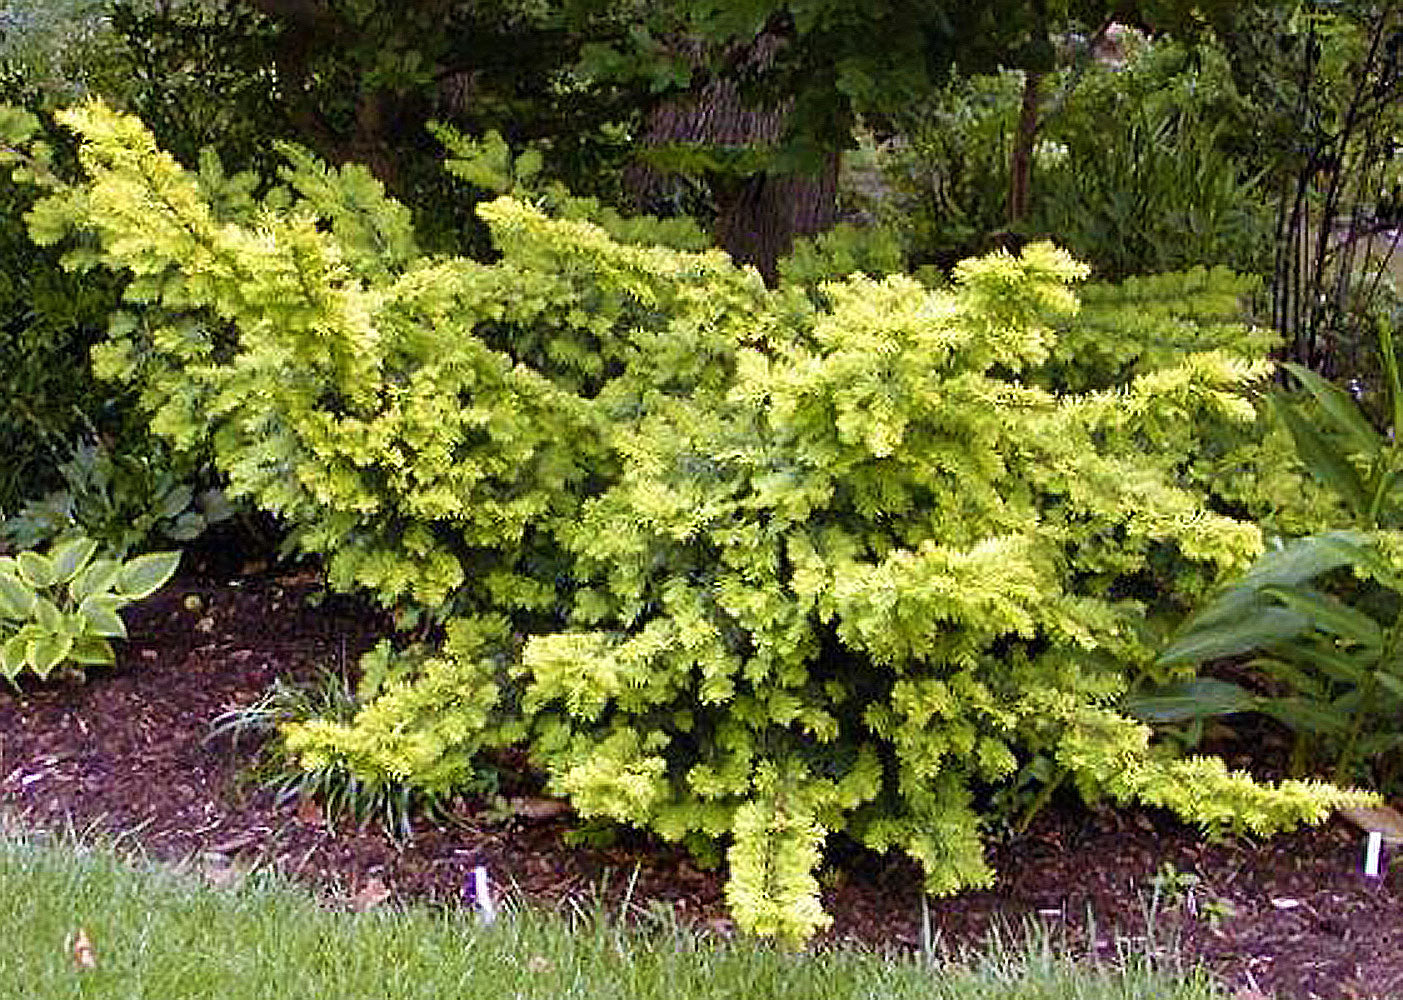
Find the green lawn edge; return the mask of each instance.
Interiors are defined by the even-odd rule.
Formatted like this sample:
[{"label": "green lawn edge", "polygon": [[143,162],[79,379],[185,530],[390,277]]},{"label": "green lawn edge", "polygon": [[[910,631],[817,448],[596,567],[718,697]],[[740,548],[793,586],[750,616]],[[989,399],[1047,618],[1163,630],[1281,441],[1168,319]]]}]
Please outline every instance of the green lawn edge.
[{"label": "green lawn edge", "polygon": [[[1206,973],[1181,961],[1173,949],[1151,944],[1120,948],[1114,961],[1072,963],[1046,934],[1005,935],[980,954],[946,958],[929,949],[918,952],[822,946],[798,953],[755,941],[723,939],[682,928],[663,909],[626,925],[603,906],[556,914],[509,899],[496,920],[486,925],[470,911],[388,906],[357,913],[330,906],[278,876],[257,871],[216,887],[193,866],[164,866],[100,837],[40,834],[0,824],[0,997],[264,1000],[295,998],[362,1000],[636,998],[640,1000],[710,1000],[880,998],[894,1000],[1218,1000],[1225,995]],[[91,944],[94,966],[86,969],[75,949],[80,933]]]}]

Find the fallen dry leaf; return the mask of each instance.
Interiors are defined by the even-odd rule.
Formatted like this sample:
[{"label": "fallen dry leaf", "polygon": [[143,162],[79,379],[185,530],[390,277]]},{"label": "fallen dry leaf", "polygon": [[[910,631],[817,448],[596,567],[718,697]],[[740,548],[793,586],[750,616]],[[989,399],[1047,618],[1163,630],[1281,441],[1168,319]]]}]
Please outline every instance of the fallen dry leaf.
[{"label": "fallen dry leaf", "polygon": [[84,928],[79,928],[74,936],[71,950],[74,962],[77,967],[84,970],[95,969],[97,965],[96,954],[90,939]]},{"label": "fallen dry leaf", "polygon": [[509,800],[509,804],[512,810],[516,815],[529,820],[546,820],[558,817],[573,811],[569,803],[556,799],[520,797]]},{"label": "fallen dry leaf", "polygon": [[277,583],[286,586],[296,586],[320,583],[321,576],[318,572],[311,570],[307,570],[277,577]]},{"label": "fallen dry leaf", "polygon": [[301,797],[298,802],[296,813],[298,820],[309,825],[316,825],[322,822],[322,811],[313,799],[306,797]]}]

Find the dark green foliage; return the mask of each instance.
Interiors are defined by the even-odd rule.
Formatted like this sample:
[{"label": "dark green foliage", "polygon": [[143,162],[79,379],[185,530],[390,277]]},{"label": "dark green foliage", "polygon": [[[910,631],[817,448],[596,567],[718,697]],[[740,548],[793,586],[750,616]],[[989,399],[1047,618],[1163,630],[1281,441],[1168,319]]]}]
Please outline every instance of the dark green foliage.
[{"label": "dark green foliage", "polygon": [[1168,722],[1251,711],[1266,712],[1297,736],[1291,764],[1297,773],[1315,773],[1328,768],[1338,782],[1367,780],[1386,793],[1396,792],[1403,748],[1403,670],[1399,669],[1403,624],[1403,578],[1398,574],[1398,533],[1329,532],[1294,541],[1264,556],[1245,577],[1229,586],[1183,627],[1159,659],[1164,666],[1193,665],[1255,653],[1248,665],[1270,681],[1278,693],[1257,696],[1224,681],[1199,681],[1153,692],[1130,706],[1141,718]]},{"label": "dark green foliage", "polygon": [[196,162],[202,149],[216,144],[222,160],[236,170],[252,170],[271,178],[278,162],[273,143],[299,139],[293,105],[280,93],[272,70],[277,54],[277,31],[250,3],[236,2],[152,4],[143,0],[119,0],[111,5],[106,32],[89,58],[92,91],[142,117],[171,152],[190,165]]},{"label": "dark green foliage", "polygon": [[[24,503],[19,513],[0,524],[0,544],[15,549],[32,548],[75,535],[92,538],[117,557],[163,542],[187,543],[234,514],[221,489],[212,486],[197,491],[194,485],[202,475],[202,464],[189,455],[174,454],[159,438],[137,439],[133,433],[122,453],[99,441],[81,442],[68,460],[58,465],[63,487]],[[141,447],[130,447],[140,439]]]},{"label": "dark green foliage", "polygon": [[[1197,265],[1223,265],[1258,274],[1269,269],[1272,220],[1269,196],[1247,159],[1230,154],[1227,140],[1238,115],[1238,102],[1221,55],[1204,47],[1194,56],[1177,44],[1143,42],[1123,66],[1094,65],[1063,70],[1043,81],[1047,96],[1034,153],[1031,215],[1013,226],[1021,235],[1055,239],[1109,277],[1178,270]],[[1007,199],[1010,158],[1021,93],[1021,76],[1007,74],[956,80],[941,95],[904,118],[908,138],[891,143],[889,175],[897,193],[889,212],[893,224],[904,228],[913,258],[941,262],[987,245],[1009,225]]]},{"label": "dark green foliage", "polygon": [[428,245],[457,251],[484,238],[472,214],[475,193],[441,171],[442,150],[427,127],[434,121],[478,134],[496,129],[518,146],[537,141],[551,148],[550,168],[578,191],[620,199],[620,170],[634,147],[634,131],[649,89],[596,81],[573,69],[583,46],[626,33],[633,22],[629,11],[584,3],[541,5],[520,2],[466,3],[435,0],[366,0],[360,3],[254,4],[241,0],[151,6],[136,0],[116,4],[96,90],[116,105],[143,117],[168,150],[190,165],[204,146],[214,145],[229,168],[271,178],[279,164],[276,143],[295,142],[334,164],[362,163],[414,213],[418,235]]},{"label": "dark green foliage", "polygon": [[988,248],[990,236],[1006,228],[1009,159],[1018,100],[1018,75],[1010,73],[983,77],[958,78],[897,118],[898,131],[875,152],[888,188],[870,209],[900,233],[911,259],[946,266],[968,253]]},{"label": "dark green foliage", "polygon": [[1275,222],[1270,243],[1269,321],[1287,338],[1283,356],[1341,382],[1356,378],[1366,389],[1379,380],[1372,327],[1380,316],[1397,321],[1403,260],[1394,237],[1403,171],[1397,143],[1403,128],[1403,6],[1369,0],[1302,0],[1290,3],[1246,3],[1224,7],[1215,22],[1215,36],[1225,51],[1239,104],[1221,138],[1233,155],[1251,162],[1274,202]]},{"label": "dark green foliage", "polygon": [[1231,158],[1219,143],[1224,127],[1203,118],[1191,101],[1181,99],[1170,104],[1133,106],[1127,100],[1094,109],[1088,117],[1100,124],[1095,133],[1066,139],[1068,154],[1046,164],[1037,179],[1036,211],[1029,225],[1033,232],[1053,235],[1073,251],[1095,262],[1100,272],[1112,276],[1178,270],[1192,265],[1219,264],[1259,273],[1268,266],[1272,219],[1261,187],[1245,162]]},{"label": "dark green foliage", "polygon": [[[624,125],[636,114],[636,103],[616,84],[602,91],[570,79],[567,66],[584,37],[570,33],[559,11],[459,5],[447,25],[436,18],[437,5],[369,4],[337,11],[340,27],[308,41],[305,64],[289,58],[297,27],[263,16],[241,0],[171,4],[124,0],[97,17],[90,5],[19,12],[46,28],[30,47],[9,42],[0,56],[0,97],[38,113],[59,175],[72,168],[71,142],[49,124],[45,109],[78,93],[101,93],[118,106],[140,113],[182,162],[233,176],[250,169],[270,181],[283,161],[279,142],[296,140],[337,160],[381,153],[380,166],[393,159],[395,188],[417,214],[418,233],[431,243],[459,246],[463,230],[485,244],[465,184],[441,170],[442,148],[424,126],[429,119],[512,128],[515,140],[548,138],[552,167],[570,175],[575,187],[616,192],[618,167],[630,142]],[[206,465],[154,443],[125,388],[92,378],[88,351],[103,338],[120,300],[126,276],[108,271],[74,272],[59,266],[63,251],[30,242],[23,222],[34,192],[0,178],[0,454],[0,520],[20,514],[4,532],[12,544],[29,545],[76,526],[119,548],[182,540],[214,511],[203,501],[214,481]],[[374,100],[395,112],[381,132],[365,133]],[[213,143],[220,149],[218,162],[200,152]],[[138,537],[148,526],[156,531],[150,543]]]},{"label": "dark green foliage", "polygon": [[[107,337],[109,324],[121,301],[125,277],[111,272],[72,270],[61,259],[76,248],[39,247],[28,238],[25,219],[35,200],[34,187],[0,175],[0,454],[0,547],[29,548],[77,533],[93,538],[117,555],[190,539],[225,514],[206,464],[193,455],[176,455],[165,443],[150,435],[129,391],[92,375],[90,349]],[[72,86],[96,87],[116,73],[110,33],[75,15],[75,35],[62,50],[63,60],[0,66],[0,93],[28,110],[29,122],[18,133],[39,135],[49,151],[45,171],[65,177],[76,167],[71,137],[53,124],[50,112],[60,70],[73,75]],[[173,121],[170,116],[190,112],[184,102],[162,103],[172,141],[185,147],[216,134],[232,140],[239,132],[229,121]],[[145,94],[141,75],[123,78],[127,94]],[[132,13],[118,11],[117,22]]]},{"label": "dark green foliage", "polygon": [[[16,183],[6,174],[0,176],[0,455],[0,517],[17,512],[23,500],[61,486],[58,467],[73,442],[94,433],[120,436],[131,431],[129,393],[118,387],[98,382],[92,375],[87,356],[92,345],[105,338],[107,319],[119,300],[121,280],[111,273],[78,275],[60,266],[61,251],[35,245],[28,236],[24,216],[34,202],[33,188]],[[61,163],[71,164],[71,143],[47,119],[34,118]],[[0,79],[0,94],[38,106],[40,98],[13,75]]]}]

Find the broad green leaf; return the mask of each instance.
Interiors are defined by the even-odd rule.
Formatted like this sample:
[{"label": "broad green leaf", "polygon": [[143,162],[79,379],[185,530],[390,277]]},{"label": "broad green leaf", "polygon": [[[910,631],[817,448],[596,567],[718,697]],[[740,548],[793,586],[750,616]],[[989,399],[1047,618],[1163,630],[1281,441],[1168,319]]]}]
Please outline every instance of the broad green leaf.
[{"label": "broad green leaf", "polygon": [[44,678],[57,666],[66,660],[74,644],[74,638],[69,635],[60,634],[42,636],[35,638],[29,642],[26,654],[26,660],[33,672]]},{"label": "broad green leaf", "polygon": [[198,503],[203,520],[207,524],[215,524],[233,517],[235,509],[222,489],[214,488],[202,492],[198,498]]},{"label": "broad green leaf", "polygon": [[1175,643],[1193,633],[1240,624],[1245,619],[1259,615],[1276,605],[1261,594],[1263,588],[1272,585],[1291,585],[1301,583],[1329,571],[1352,563],[1353,553],[1338,546],[1337,542],[1364,544],[1369,536],[1361,531],[1334,531],[1321,533],[1285,543],[1264,553],[1243,576],[1212,599],[1209,604],[1182,626],[1174,637]]},{"label": "broad green leaf", "polygon": [[[1352,687],[1329,703],[1343,715],[1353,717],[1362,710],[1367,715],[1372,715],[1379,706],[1377,699],[1378,691],[1368,692],[1362,687]],[[1374,696],[1366,699],[1366,693]]]},{"label": "broad green leaf", "polygon": [[1373,758],[1395,752],[1403,746],[1403,733],[1377,733],[1360,736],[1357,746],[1357,753],[1361,759]]},{"label": "broad green leaf", "polygon": [[120,594],[130,600],[138,600],[149,596],[170,580],[178,565],[181,557],[179,552],[164,552],[141,556],[128,562],[121,570],[116,589]]},{"label": "broad green leaf", "polygon": [[68,583],[87,565],[98,549],[97,541],[80,537],[58,544],[50,551],[49,556],[57,578],[56,583]]},{"label": "broad green leaf", "polygon": [[30,586],[41,589],[53,586],[58,579],[54,564],[47,558],[33,551],[23,551],[16,556],[16,564],[21,580]]},{"label": "broad green leaf", "polygon": [[1290,541],[1265,553],[1245,572],[1242,585],[1256,589],[1271,585],[1291,585],[1301,583],[1323,573],[1349,564],[1352,558],[1350,553],[1337,544],[1343,542],[1361,546],[1368,544],[1370,537],[1367,532],[1355,530],[1339,530],[1319,533]]},{"label": "broad green leaf", "polygon": [[34,591],[17,577],[0,571],[0,618],[23,621],[29,619],[35,596]]},{"label": "broad green leaf", "polygon": [[1246,663],[1247,668],[1258,671],[1274,680],[1288,685],[1296,695],[1314,699],[1327,699],[1329,695],[1329,681],[1312,668],[1303,669],[1291,659],[1297,652],[1296,647],[1277,647],[1275,656],[1253,658]]},{"label": "broad green leaf", "polygon": [[1363,543],[1348,538],[1333,536],[1321,536],[1321,544],[1327,548],[1337,550],[1352,566],[1366,570],[1377,582],[1403,595],[1403,578],[1378,552],[1371,544]]},{"label": "broad green leaf", "polygon": [[178,517],[193,502],[193,492],[189,486],[182,484],[172,488],[161,497],[155,513],[155,518],[159,520],[166,520]]},{"label": "broad green leaf", "polygon": [[1181,631],[1156,659],[1156,664],[1161,667],[1193,665],[1240,655],[1287,640],[1293,639],[1309,631],[1311,624],[1306,616],[1289,609],[1261,604],[1240,618],[1223,618],[1215,616],[1207,621]]},{"label": "broad green leaf", "polygon": [[193,511],[187,511],[179,516],[174,521],[166,530],[166,535],[174,541],[189,541],[199,536],[207,526],[204,517]]},{"label": "broad green leaf", "polygon": [[121,573],[122,566],[119,561],[109,558],[99,558],[79,573],[70,583],[68,589],[73,600],[81,602],[86,596],[109,592],[115,585]]},{"label": "broad green leaf", "polygon": [[1302,586],[1271,586],[1263,589],[1263,593],[1280,601],[1291,610],[1308,618],[1313,627],[1372,650],[1382,651],[1384,641],[1383,629],[1373,618],[1351,607],[1339,599]]},{"label": "broad green leaf", "polygon": [[61,633],[66,631],[63,612],[48,598],[41,596],[36,596],[32,609],[32,616],[35,623],[46,632],[53,633]]},{"label": "broad green leaf", "polygon": [[1131,696],[1122,703],[1122,707],[1131,715],[1143,721],[1153,723],[1173,723],[1256,710],[1258,701],[1257,696],[1235,684],[1212,678],[1197,678],[1169,684]]},{"label": "broad green leaf", "polygon": [[1378,654],[1376,650],[1364,649],[1352,653],[1339,649],[1331,638],[1323,637],[1321,641],[1295,644],[1288,649],[1278,648],[1275,652],[1280,656],[1293,660],[1329,680],[1339,683],[1358,685],[1365,681],[1378,660]]},{"label": "broad green leaf", "polygon": [[1285,698],[1281,699],[1263,699],[1261,710],[1294,731],[1313,734],[1340,735],[1348,730],[1350,722],[1349,717],[1322,703],[1302,698]]},{"label": "broad green leaf", "polygon": [[1310,473],[1323,484],[1335,491],[1350,507],[1357,516],[1366,516],[1369,506],[1369,499],[1358,471],[1346,455],[1342,454],[1335,444],[1307,421],[1287,402],[1273,396],[1273,405],[1291,434],[1299,457]]},{"label": "broad green leaf", "polygon": [[1396,698],[1403,699],[1403,680],[1383,670],[1375,671],[1374,676],[1380,685]]},{"label": "broad green leaf", "polygon": [[124,622],[116,611],[126,603],[125,598],[100,594],[86,596],[79,606],[78,613],[86,624],[85,632],[89,635],[103,637],[126,638],[127,632]]},{"label": "broad green leaf", "polygon": [[83,665],[111,665],[115,663],[115,655],[111,645],[106,639],[95,636],[80,636],[74,640],[73,645],[68,657],[71,661]]},{"label": "broad green leaf", "polygon": [[1359,452],[1371,460],[1384,446],[1383,439],[1365,417],[1357,403],[1342,389],[1311,370],[1295,363],[1284,362],[1283,366],[1295,376],[1316,401],[1321,411],[1338,432],[1346,436]]},{"label": "broad green leaf", "polygon": [[20,633],[6,640],[0,647],[0,671],[9,679],[13,680],[25,667],[28,644],[28,638]]}]

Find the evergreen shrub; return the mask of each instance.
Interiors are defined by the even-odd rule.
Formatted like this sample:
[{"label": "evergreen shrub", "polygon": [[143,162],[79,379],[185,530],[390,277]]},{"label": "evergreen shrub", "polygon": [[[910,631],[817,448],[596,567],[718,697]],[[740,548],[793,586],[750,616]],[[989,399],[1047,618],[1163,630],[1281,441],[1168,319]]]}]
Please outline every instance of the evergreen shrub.
[{"label": "evergreen shrub", "polygon": [[431,794],[468,780],[479,749],[522,744],[579,814],[631,823],[701,848],[727,844],[729,903],[744,930],[801,940],[825,925],[815,873],[826,838],[841,831],[876,850],[899,849],[918,859],[935,894],[989,883],[977,798],[1035,754],[1049,754],[1086,792],[1166,806],[1212,829],[1276,830],[1365,797],[1302,781],[1265,786],[1211,758],[1174,758],[1151,748],[1148,730],[1116,709],[1117,698],[1154,660],[1154,622],[1175,617],[1206,581],[1245,568],[1262,548],[1257,527],[1217,512],[1184,467],[1205,428],[1254,419],[1248,394],[1270,369],[1246,332],[1237,350],[1172,350],[1109,384],[1060,388],[1055,322],[1069,324],[1082,267],[1048,244],[962,263],[949,290],[930,290],[902,274],[772,291],[722,254],[645,245],[636,219],[625,244],[577,210],[546,215],[522,185],[479,208],[499,254],[489,262],[419,252],[405,214],[360,167],[330,170],[295,154],[282,191],[255,201],[248,186],[183,171],[136,121],[93,105],[64,116],[83,139],[84,184],[55,188],[30,217],[35,238],[48,245],[77,230],[95,238],[71,262],[130,270],[129,296],[143,310],[115,323],[99,369],[139,388],[158,432],[182,444],[209,437],[231,490],[286,518],[302,548],[325,555],[331,581],[430,615],[419,646],[382,648],[368,661],[371,698],[351,722],[307,721],[284,732],[311,771],[336,761],[359,775],[403,777]]}]

